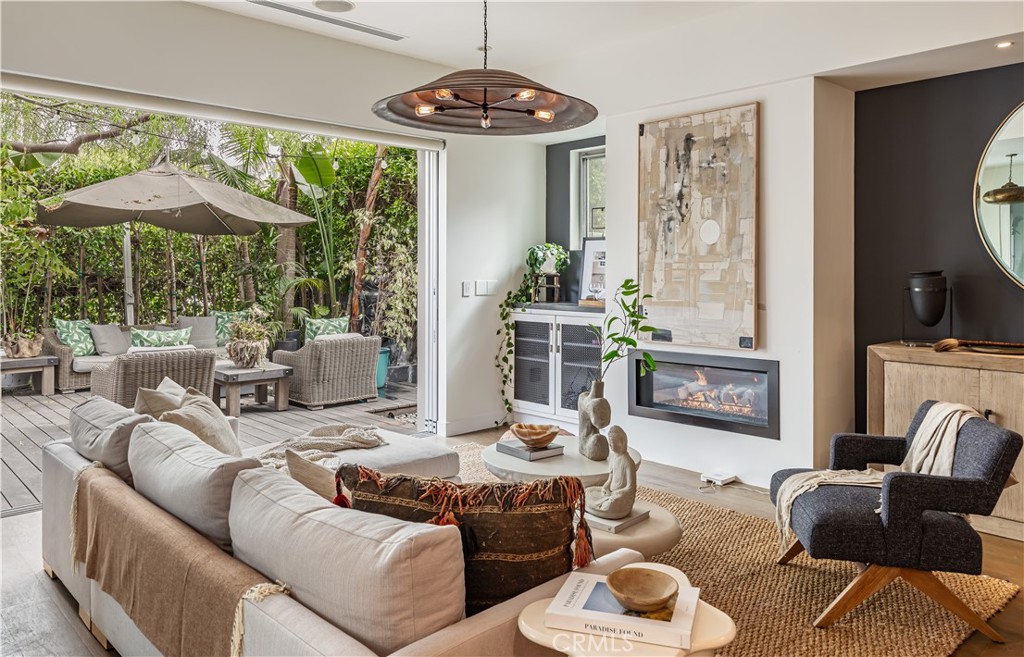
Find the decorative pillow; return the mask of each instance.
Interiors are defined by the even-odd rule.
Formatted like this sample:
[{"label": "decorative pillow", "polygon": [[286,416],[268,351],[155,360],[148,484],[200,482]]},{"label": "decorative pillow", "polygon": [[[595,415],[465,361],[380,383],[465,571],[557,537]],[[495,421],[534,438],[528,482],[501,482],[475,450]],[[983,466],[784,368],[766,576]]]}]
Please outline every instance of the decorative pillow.
[{"label": "decorative pillow", "polygon": [[139,329],[132,327],[130,330],[130,338],[131,346],[136,347],[152,347],[183,346],[188,344],[190,335],[192,330],[191,327],[182,329],[172,330],[149,330]]},{"label": "decorative pillow", "polygon": [[133,485],[132,473],[128,463],[129,444],[136,426],[152,422],[152,418],[147,415],[138,414],[120,405],[99,396],[93,396],[71,409],[69,416],[69,432],[76,451],[90,461],[98,461],[126,481],[129,485]]},{"label": "decorative pillow", "polygon": [[239,442],[229,422],[216,404],[197,389],[189,387],[185,394],[179,409],[166,411],[159,417],[160,421],[175,424],[190,431],[205,443],[225,454],[240,457],[242,454]]},{"label": "decorative pillow", "polygon": [[196,351],[196,346],[189,344],[183,344],[185,345],[169,346],[132,346],[128,348],[126,354],[147,353],[171,352],[178,351]]},{"label": "decorative pillow", "polygon": [[236,321],[242,320],[248,318],[248,311],[243,310],[239,311],[217,311],[215,310],[211,313],[215,319],[215,334],[218,347],[225,346],[230,339],[230,324]]},{"label": "decorative pillow", "polygon": [[[338,508],[276,469],[260,468],[238,473],[232,492],[229,520],[234,556],[270,579],[288,583],[291,597],[370,649],[376,655],[389,655],[464,618],[465,588],[459,531],[454,527],[405,522],[390,517]],[[457,645],[449,652],[459,654]]]},{"label": "decorative pillow", "polygon": [[213,349],[219,346],[217,338],[215,317],[179,317],[179,328],[192,328],[189,340],[189,343],[201,349]]},{"label": "decorative pillow", "polygon": [[55,319],[57,334],[61,342],[71,348],[74,356],[85,356],[97,354],[96,349],[91,333],[88,319],[74,320]]},{"label": "decorative pillow", "polygon": [[293,479],[329,501],[333,501],[336,496],[336,484],[333,472],[329,469],[306,459],[296,452],[290,449],[285,449],[285,455],[289,475]]},{"label": "decorative pillow", "polygon": [[348,332],[349,322],[349,318],[346,317],[342,318],[305,319],[305,339],[308,343],[319,335],[338,334],[343,334]]},{"label": "decorative pillow", "polygon": [[119,326],[115,325],[90,325],[89,327],[91,336],[94,343],[96,352],[101,356],[112,356],[122,354],[126,352],[130,345],[126,336]]},{"label": "decorative pillow", "polygon": [[255,458],[237,458],[219,452],[182,427],[162,422],[150,422],[136,427],[129,444],[128,461],[137,491],[152,502],[175,516],[225,550],[231,550],[231,540],[228,521],[232,489],[238,472],[262,466]]},{"label": "decorative pillow", "polygon": [[[522,483],[460,484],[435,478],[425,479],[401,475],[387,475],[363,466],[343,464],[336,475],[350,492],[352,508],[414,522],[458,526],[461,532],[465,566],[467,616],[479,612],[590,562],[593,555],[590,543],[590,532],[583,515],[585,503],[584,488],[579,478],[565,476]],[[581,521],[574,531],[574,516],[577,512]],[[576,540],[575,554],[571,546]]]},{"label": "decorative pillow", "polygon": [[164,377],[156,389],[140,388],[137,393],[134,409],[136,413],[147,414],[159,420],[164,412],[180,409],[186,392],[185,389],[168,377]]}]

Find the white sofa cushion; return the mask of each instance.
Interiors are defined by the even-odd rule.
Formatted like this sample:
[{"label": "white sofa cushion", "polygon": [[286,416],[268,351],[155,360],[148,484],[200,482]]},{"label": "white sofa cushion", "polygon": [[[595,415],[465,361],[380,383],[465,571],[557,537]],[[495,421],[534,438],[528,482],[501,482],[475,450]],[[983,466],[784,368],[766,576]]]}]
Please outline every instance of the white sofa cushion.
[{"label": "white sofa cushion", "polygon": [[69,416],[69,430],[73,446],[78,453],[91,461],[98,461],[126,481],[129,485],[133,485],[133,478],[129,463],[129,446],[135,427],[141,424],[153,422],[153,418],[147,415],[138,414],[133,411],[102,397],[93,396],[71,409]]},{"label": "white sofa cushion", "polygon": [[184,428],[169,423],[152,422],[139,426],[132,437],[128,454],[128,462],[134,478],[136,490],[148,499],[181,520],[225,550],[231,550],[231,538],[228,525],[228,517],[233,482],[240,471],[262,466],[257,459],[231,456],[221,453]]},{"label": "white sofa cushion", "polygon": [[449,478],[457,476],[460,470],[460,463],[458,453],[429,437],[423,438],[412,437],[385,430],[379,430],[379,435],[389,444],[369,449],[349,450],[339,453],[341,462],[350,462],[369,467],[388,474],[404,474],[412,476]]},{"label": "white sofa cushion", "polygon": [[82,356],[74,357],[72,361],[72,370],[79,373],[90,373],[98,365],[105,365],[113,362],[116,357],[115,355],[102,356],[98,355]]},{"label": "white sofa cushion", "polygon": [[235,556],[272,579],[288,583],[295,599],[382,656],[463,619],[465,609],[464,569],[460,533],[456,527],[411,523],[383,516],[337,507],[279,471],[266,468],[240,472],[234,484],[229,521]]}]

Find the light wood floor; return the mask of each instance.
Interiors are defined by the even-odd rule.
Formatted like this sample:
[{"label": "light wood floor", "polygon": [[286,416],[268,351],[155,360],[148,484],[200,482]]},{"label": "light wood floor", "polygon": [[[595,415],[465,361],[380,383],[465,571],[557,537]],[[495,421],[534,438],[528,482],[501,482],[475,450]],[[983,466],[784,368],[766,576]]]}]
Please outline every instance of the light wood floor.
[{"label": "light wood floor", "polygon": [[[0,401],[0,457],[0,505],[3,517],[39,509],[41,485],[41,447],[50,440],[67,438],[69,409],[91,396],[86,392],[48,396],[36,395],[4,395]],[[311,411],[292,403],[287,411],[275,412],[268,405],[254,404],[252,396],[243,396],[239,436],[244,448],[275,442],[301,434],[313,427],[328,423],[370,424],[407,434],[417,431],[413,425],[397,421],[388,416],[416,410],[416,386],[408,384],[389,384],[381,397],[372,401],[330,406],[318,411]]]},{"label": "light wood floor", "polygon": [[[2,536],[2,631],[0,635],[0,655],[65,655],[98,657],[104,653],[78,620],[75,602],[58,582],[49,580],[42,570],[40,558],[40,514],[36,512],[5,518],[0,525]],[[764,518],[773,518],[773,508],[765,491],[756,487],[731,485],[712,494],[698,492],[699,480],[696,473],[645,461],[638,474],[641,484],[677,495]],[[1009,641],[1000,647],[976,632],[953,654],[957,657],[978,656],[1021,656],[1024,652],[1024,596],[1019,595],[989,622]],[[983,535],[985,554],[985,574],[1009,580],[1019,585],[1024,581],[1024,544],[997,537]],[[487,445],[496,440],[501,432],[490,430],[447,440],[450,445],[471,442]]]}]

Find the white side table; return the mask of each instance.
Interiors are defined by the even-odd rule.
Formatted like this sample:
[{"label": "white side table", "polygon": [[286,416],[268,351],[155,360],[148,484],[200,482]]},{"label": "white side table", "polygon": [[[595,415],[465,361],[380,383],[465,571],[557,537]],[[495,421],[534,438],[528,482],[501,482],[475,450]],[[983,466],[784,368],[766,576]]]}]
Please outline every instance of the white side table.
[{"label": "white side table", "polygon": [[[481,457],[488,471],[505,482],[525,482],[561,476],[574,476],[580,478],[585,486],[597,486],[603,484],[608,475],[607,461],[592,461],[579,453],[577,436],[559,435],[554,442],[564,445],[564,451],[562,455],[534,461],[529,461],[498,452],[496,446],[492,444],[482,451]],[[642,456],[635,449],[629,448],[629,454],[639,467]]]},{"label": "white side table", "polygon": [[591,528],[592,544],[596,557],[604,556],[620,548],[629,548],[641,552],[646,559],[667,551],[675,546],[682,537],[682,530],[676,517],[664,507],[637,499],[634,505],[634,511],[648,510],[650,514],[649,518],[615,534]]},{"label": "white side table", "polygon": [[[518,621],[519,630],[530,641],[573,657],[589,657],[619,655],[629,655],[639,657],[713,657],[716,650],[732,642],[736,635],[736,625],[728,615],[702,600],[698,601],[691,638],[691,648],[686,650],[614,638],[546,627],[544,620],[546,610],[552,597],[529,604],[520,614]],[[661,564],[647,563],[634,563],[624,567],[641,567],[659,570],[670,574],[683,586],[690,586],[688,578],[678,569]]]}]

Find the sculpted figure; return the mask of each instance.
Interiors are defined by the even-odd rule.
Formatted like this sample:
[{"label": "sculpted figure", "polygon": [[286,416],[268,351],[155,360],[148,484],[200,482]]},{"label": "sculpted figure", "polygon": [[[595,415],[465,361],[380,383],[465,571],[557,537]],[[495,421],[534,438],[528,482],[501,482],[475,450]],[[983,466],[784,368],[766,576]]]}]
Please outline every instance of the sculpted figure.
[{"label": "sculpted figure", "polygon": [[637,483],[636,478],[637,466],[629,454],[627,435],[618,425],[609,428],[607,442],[610,448],[610,453],[608,457],[609,477],[603,485],[586,488],[586,510],[599,517],[610,519],[619,519],[628,516],[632,510],[635,500]]},{"label": "sculpted figure", "polygon": [[605,460],[610,452],[607,438],[599,431],[610,424],[611,414],[610,402],[602,396],[594,396],[592,391],[585,391],[580,394],[578,400],[579,422],[578,438],[579,452],[584,456],[595,461]]}]

